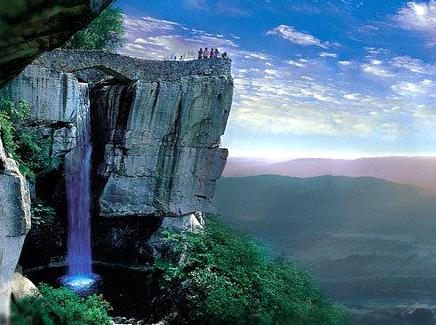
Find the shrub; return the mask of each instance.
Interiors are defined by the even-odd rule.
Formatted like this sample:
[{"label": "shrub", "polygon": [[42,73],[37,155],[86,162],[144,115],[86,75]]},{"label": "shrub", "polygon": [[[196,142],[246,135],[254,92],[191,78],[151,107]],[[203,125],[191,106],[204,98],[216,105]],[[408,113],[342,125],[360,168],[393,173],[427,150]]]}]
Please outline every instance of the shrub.
[{"label": "shrub", "polygon": [[2,139],[5,151],[18,163],[21,173],[33,180],[37,173],[54,165],[55,161],[49,157],[50,145],[49,139],[45,138],[39,130],[34,128],[25,127],[24,122],[29,116],[30,110],[29,104],[23,101],[15,102],[6,98],[0,98],[0,135]]},{"label": "shrub", "polygon": [[29,297],[18,301],[13,305],[11,321],[12,325],[29,325],[34,324],[38,325],[91,324],[102,324],[100,325],[112,324],[110,317],[108,316],[109,304],[103,300],[101,296],[94,295],[87,298],[82,298],[73,293],[66,288],[56,289],[46,285],[41,285],[39,289],[42,295],[41,297]]},{"label": "shrub", "polygon": [[162,293],[170,301],[177,301],[177,309],[182,322],[200,324],[256,324],[331,325],[342,324],[345,320],[344,313],[328,302],[314,286],[309,276],[300,270],[293,264],[285,260],[268,261],[264,249],[258,244],[215,220],[208,220],[208,226],[203,233],[193,234],[163,232],[164,240],[172,250],[182,253],[184,257],[178,261],[167,256],[155,262],[154,269],[155,280],[159,282]]},{"label": "shrub", "polygon": [[112,8],[108,8],[101,13],[88,27],[83,30],[76,33],[70,40],[65,43],[64,48],[71,49],[98,50],[114,51],[123,45],[125,39],[124,37],[125,31],[121,9]]},{"label": "shrub", "polygon": [[36,226],[36,227],[44,225],[53,223],[56,217],[56,212],[53,208],[49,206],[43,201],[37,198],[34,200],[32,200],[31,208],[32,226]]}]

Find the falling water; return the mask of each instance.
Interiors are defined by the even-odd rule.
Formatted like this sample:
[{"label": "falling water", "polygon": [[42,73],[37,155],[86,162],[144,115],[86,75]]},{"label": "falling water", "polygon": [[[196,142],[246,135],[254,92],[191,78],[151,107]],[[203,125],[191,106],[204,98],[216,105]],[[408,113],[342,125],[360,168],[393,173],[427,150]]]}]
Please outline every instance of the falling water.
[{"label": "falling water", "polygon": [[79,84],[80,99],[77,105],[77,123],[76,146],[66,157],[65,163],[67,196],[68,220],[68,271],[66,276],[60,280],[64,285],[77,292],[88,291],[98,277],[92,271],[91,238],[91,227],[90,223],[91,219],[90,211],[91,207],[91,186],[90,182],[91,176],[91,158],[92,154],[91,135],[89,92],[87,84]]}]

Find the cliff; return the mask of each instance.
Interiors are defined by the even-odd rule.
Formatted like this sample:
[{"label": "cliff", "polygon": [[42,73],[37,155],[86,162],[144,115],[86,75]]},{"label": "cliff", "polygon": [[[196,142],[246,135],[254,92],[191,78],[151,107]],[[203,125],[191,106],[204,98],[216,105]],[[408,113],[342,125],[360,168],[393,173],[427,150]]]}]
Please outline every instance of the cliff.
[{"label": "cliff", "polygon": [[[220,177],[226,162],[227,150],[220,147],[220,137],[224,133],[232,102],[233,86],[230,60],[214,59],[182,62],[141,60],[98,51],[61,51],[57,50],[43,55],[0,91],[0,96],[6,96],[16,100],[23,99],[30,104],[29,125],[40,129],[51,142],[51,156],[63,159],[75,148],[80,130],[84,102],[90,102],[93,155],[93,224],[94,257],[97,261],[142,266],[147,264],[156,248],[156,229],[173,221],[165,221],[161,217],[180,217],[187,222],[196,218],[193,213],[210,211],[216,180]],[[20,262],[24,268],[44,265],[63,258],[65,253],[65,239],[60,235],[44,238],[44,233],[37,229],[29,234]],[[57,170],[47,172],[36,179],[36,194],[57,207],[61,214],[65,212],[65,171],[62,162]],[[51,231],[60,234],[65,232],[61,220]]]},{"label": "cliff", "polygon": [[94,160],[96,183],[95,188],[100,215],[107,217],[159,215],[183,215],[197,211],[208,211],[215,189],[215,181],[221,176],[227,157],[227,150],[219,148],[220,138],[225,129],[232,102],[233,84],[230,69],[230,60],[217,59],[181,62],[169,61],[146,61],[98,51],[56,51],[45,53],[3,90],[1,94],[17,99],[24,99],[30,103],[32,123],[45,128],[45,133],[52,138],[52,156],[62,156],[74,147],[78,123],[77,114],[81,99],[80,84],[74,73],[83,78],[84,71],[93,72],[97,69],[105,74],[106,80],[89,84],[91,102]]},{"label": "cliff", "polygon": [[137,81],[126,84],[98,84],[92,91],[94,121],[103,121],[103,123],[94,123],[94,131],[99,148],[105,148],[98,170],[99,175],[107,180],[100,197],[100,214],[106,216],[149,215],[182,215],[197,211],[207,211],[215,190],[215,181],[221,176],[227,156],[227,150],[219,148],[220,137],[224,132],[232,100],[232,80],[225,76],[202,77],[198,76],[184,76],[177,80]]},{"label": "cliff", "polygon": [[7,158],[0,138],[0,238],[0,324],[3,324],[8,317],[11,292],[11,287],[12,275],[14,274],[26,234],[30,228],[30,199],[26,181],[20,173],[16,164],[12,159]]}]

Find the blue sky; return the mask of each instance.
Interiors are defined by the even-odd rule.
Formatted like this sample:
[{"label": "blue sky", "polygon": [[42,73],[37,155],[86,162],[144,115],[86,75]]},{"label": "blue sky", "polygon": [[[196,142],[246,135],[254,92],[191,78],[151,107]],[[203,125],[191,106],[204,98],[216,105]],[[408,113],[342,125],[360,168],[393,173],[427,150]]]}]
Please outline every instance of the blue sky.
[{"label": "blue sky", "polygon": [[233,60],[233,73],[235,81],[234,103],[223,145],[229,148],[232,156],[264,157],[282,159],[301,157],[351,158],[366,156],[403,155],[436,155],[436,1],[417,1],[343,0],[329,1],[307,0],[158,0],[154,1],[120,0],[116,4],[124,10],[129,40],[120,53],[146,58],[165,59],[177,55],[191,56],[200,47],[216,47],[228,52]]}]

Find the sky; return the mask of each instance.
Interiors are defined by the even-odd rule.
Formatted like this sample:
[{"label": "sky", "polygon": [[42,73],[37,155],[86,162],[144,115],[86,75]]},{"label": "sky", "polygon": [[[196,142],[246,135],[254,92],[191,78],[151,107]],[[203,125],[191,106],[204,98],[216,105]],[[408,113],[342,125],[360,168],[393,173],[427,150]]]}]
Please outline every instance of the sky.
[{"label": "sky", "polygon": [[177,55],[192,56],[200,47],[217,48],[230,54],[235,87],[233,106],[223,143],[233,157],[258,157],[280,159],[311,157],[346,158],[399,155],[436,155],[436,1],[324,0],[160,0],[152,1],[118,0],[115,4],[124,11],[128,39],[120,53],[150,59],[167,59]]}]

